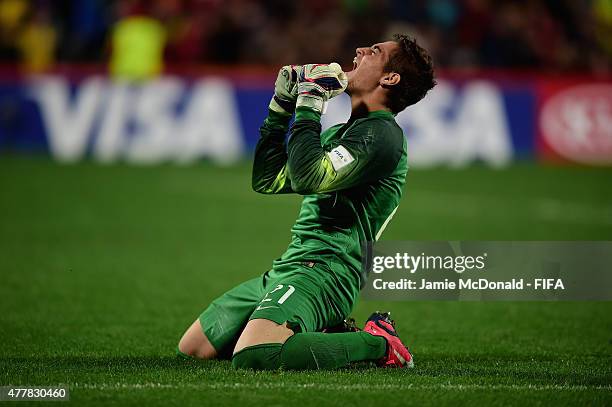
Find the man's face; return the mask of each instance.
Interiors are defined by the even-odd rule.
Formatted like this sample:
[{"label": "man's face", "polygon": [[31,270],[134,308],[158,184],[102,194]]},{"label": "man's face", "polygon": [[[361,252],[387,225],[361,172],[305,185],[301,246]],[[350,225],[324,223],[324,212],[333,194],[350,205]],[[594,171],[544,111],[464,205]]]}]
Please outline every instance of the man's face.
[{"label": "man's face", "polygon": [[377,88],[385,72],[385,67],[390,57],[398,48],[398,44],[394,41],[389,41],[375,44],[368,48],[366,47],[356,49],[356,56],[353,61],[353,70],[347,73],[348,79],[348,92],[352,94],[369,92]]}]

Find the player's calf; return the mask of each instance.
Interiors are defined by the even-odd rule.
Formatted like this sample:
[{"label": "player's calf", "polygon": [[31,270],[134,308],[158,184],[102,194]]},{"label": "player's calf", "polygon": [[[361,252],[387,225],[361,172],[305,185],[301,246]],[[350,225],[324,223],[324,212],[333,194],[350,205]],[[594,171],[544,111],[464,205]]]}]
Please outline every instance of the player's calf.
[{"label": "player's calf", "polygon": [[274,370],[281,368],[288,370],[335,369],[345,366],[352,362],[371,360],[376,361],[384,357],[387,349],[386,340],[381,337],[349,327],[348,332],[336,333],[311,332],[295,333],[288,329],[285,324],[280,325],[264,319],[256,319],[250,321],[237,344],[233,358],[232,363],[235,368],[246,368],[260,370]]},{"label": "player's calf", "polygon": [[180,356],[189,357],[200,359],[213,359],[217,357],[217,352],[204,333],[199,319],[196,319],[192,325],[186,330],[178,344],[177,352]]}]

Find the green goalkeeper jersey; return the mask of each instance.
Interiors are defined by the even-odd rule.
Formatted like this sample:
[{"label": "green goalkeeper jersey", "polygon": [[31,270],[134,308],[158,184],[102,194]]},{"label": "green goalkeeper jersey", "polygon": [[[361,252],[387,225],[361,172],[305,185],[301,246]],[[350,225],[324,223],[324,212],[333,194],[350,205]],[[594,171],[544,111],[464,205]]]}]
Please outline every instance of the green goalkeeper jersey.
[{"label": "green goalkeeper jersey", "polygon": [[253,171],[253,190],[266,194],[297,193],[304,196],[298,218],[292,229],[292,240],[284,254],[273,262],[273,270],[281,271],[299,262],[326,263],[337,274],[344,275],[343,284],[364,285],[366,276],[362,268],[362,249],[365,243],[376,241],[397,209],[402,193],[407,170],[407,153],[406,140],[392,113],[385,111],[374,111],[361,118],[337,125],[321,133],[320,114],[305,108],[297,108],[295,121],[291,128],[289,140],[285,141],[290,118],[271,111],[260,129],[260,139],[256,147]]}]

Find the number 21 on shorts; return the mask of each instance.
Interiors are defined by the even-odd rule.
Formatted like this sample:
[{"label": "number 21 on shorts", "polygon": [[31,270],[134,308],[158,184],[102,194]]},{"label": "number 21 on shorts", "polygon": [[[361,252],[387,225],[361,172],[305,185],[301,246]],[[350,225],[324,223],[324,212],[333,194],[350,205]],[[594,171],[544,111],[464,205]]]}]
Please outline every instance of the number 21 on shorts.
[{"label": "number 21 on shorts", "polygon": [[[292,295],[295,290],[294,286],[290,285],[287,285],[286,290],[282,296],[276,301],[278,304],[282,304]],[[278,284],[272,291],[268,292],[264,298],[264,299],[259,303],[263,305],[266,301],[267,302],[273,301],[273,299],[268,297],[277,291],[284,290],[285,286],[281,284]]]}]

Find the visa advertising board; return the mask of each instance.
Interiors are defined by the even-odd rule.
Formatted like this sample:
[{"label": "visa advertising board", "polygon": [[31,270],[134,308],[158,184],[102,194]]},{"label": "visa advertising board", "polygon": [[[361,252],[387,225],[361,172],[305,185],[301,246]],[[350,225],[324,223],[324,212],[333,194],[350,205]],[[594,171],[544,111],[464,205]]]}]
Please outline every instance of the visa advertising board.
[{"label": "visa advertising board", "polygon": [[[105,163],[118,162],[149,164],[166,162],[189,163],[206,159],[222,164],[229,164],[245,157],[253,150],[258,138],[258,129],[266,115],[273,84],[269,77],[250,77],[246,80],[213,76],[194,79],[170,76],[138,84],[116,82],[104,76],[89,76],[74,82],[59,74],[14,80],[0,79],[0,152],[46,152],[58,161],[69,162],[90,159]],[[589,165],[612,165],[612,83],[608,81],[548,79],[535,77],[518,77],[514,79],[440,79],[437,87],[422,101],[399,114],[396,118],[408,138],[410,166],[414,168],[439,166],[460,167],[479,162],[494,167],[502,167],[517,159],[532,159],[559,162],[572,162]],[[346,94],[331,100],[322,122],[324,128],[347,120],[350,114],[350,100]]]}]

